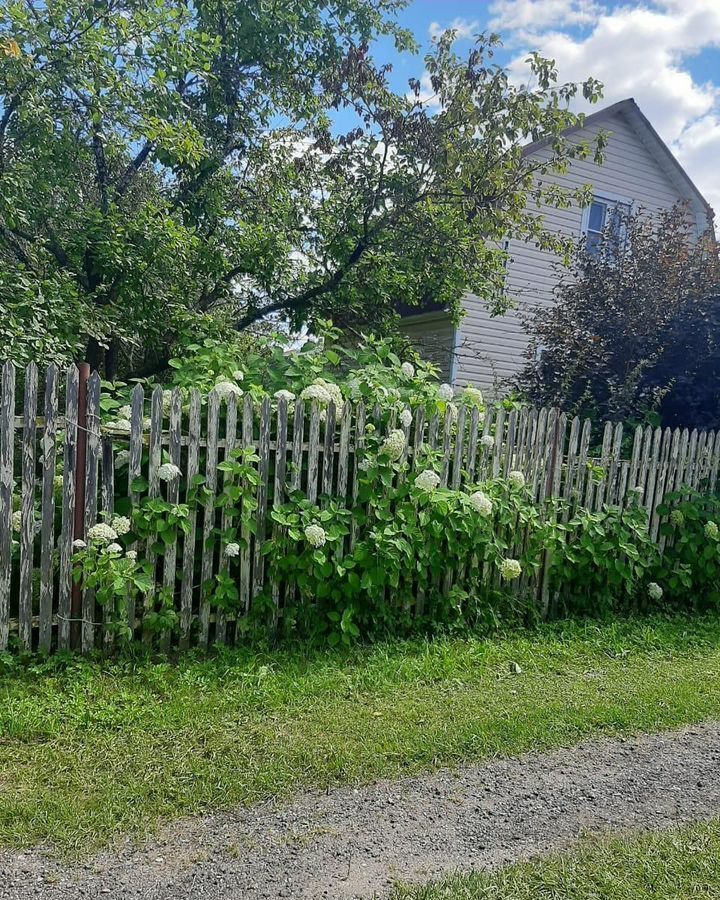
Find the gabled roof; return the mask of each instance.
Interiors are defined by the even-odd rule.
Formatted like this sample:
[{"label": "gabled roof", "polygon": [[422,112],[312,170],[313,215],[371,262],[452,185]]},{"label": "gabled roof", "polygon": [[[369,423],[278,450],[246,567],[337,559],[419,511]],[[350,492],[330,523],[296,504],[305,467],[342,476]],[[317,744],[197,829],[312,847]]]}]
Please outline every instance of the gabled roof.
[{"label": "gabled roof", "polygon": [[[574,126],[564,131],[564,136],[576,133],[582,133],[583,129],[593,124],[599,124],[615,115],[621,115],[637,135],[639,139],[659,166],[678,189],[681,194],[698,203],[706,213],[710,225],[714,217],[714,211],[672,152],[643,113],[632,97],[618,102],[585,117],[583,125]],[[523,155],[527,156],[550,144],[550,138],[527,144],[523,149]]]}]

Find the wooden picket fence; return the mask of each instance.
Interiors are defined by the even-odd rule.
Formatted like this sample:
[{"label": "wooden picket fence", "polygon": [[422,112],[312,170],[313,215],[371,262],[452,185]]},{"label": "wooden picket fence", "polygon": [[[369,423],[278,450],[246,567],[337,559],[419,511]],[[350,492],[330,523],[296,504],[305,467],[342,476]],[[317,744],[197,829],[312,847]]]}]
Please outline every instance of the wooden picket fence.
[{"label": "wooden picket fence", "polygon": [[[333,495],[351,506],[357,496],[358,474],[355,449],[363,444],[370,421],[380,429],[398,428],[396,415],[348,403],[339,411],[266,398],[257,407],[247,394],[240,400],[173,391],[168,410],[159,387],[148,397],[140,384],[132,392],[130,433],[100,427],[101,383],[98,374],[73,366],[62,372],[50,365],[41,377],[34,363],[21,373],[8,361],[2,368],[0,395],[0,650],[13,644],[24,650],[109,647],[113,639],[107,621],[92,592],[72,583],[72,543],[125,498],[137,503],[133,485],[141,475],[147,479],[149,496],[184,503],[194,475],[203,474],[211,496],[220,490],[225,475],[217,466],[238,448],[251,448],[257,453],[259,481],[254,532],[246,528],[239,558],[232,563],[240,594],[239,617],[245,615],[266,585],[263,545],[270,531],[269,509],[284,502],[289,491],[301,490],[313,504]],[[604,504],[623,505],[630,491],[638,491],[649,516],[651,534],[660,541],[658,506],[666,493],[683,485],[714,492],[720,464],[720,432],[634,427],[627,437],[623,423],[605,423],[600,440],[589,420],[570,419],[557,409],[489,409],[485,416],[461,406],[458,417],[426,417],[423,409],[412,410],[413,422],[406,429],[408,462],[412,468],[430,450],[437,454],[441,484],[457,489],[521,469],[535,498],[559,497],[576,506],[599,510]],[[154,560],[158,581],[174,596],[179,626],[159,639],[161,648],[231,642],[240,634],[236,617],[212,609],[201,587],[231,565],[211,539],[216,528],[227,524],[211,503],[190,511],[190,532],[167,547],[163,558]],[[147,638],[142,622],[152,603],[151,597],[128,614],[133,635]],[[172,461],[184,476],[164,485],[158,475],[162,461]],[[597,437],[600,454],[590,455]],[[273,599],[281,605],[280,593],[273,589]],[[128,458],[117,466],[120,451]]]}]

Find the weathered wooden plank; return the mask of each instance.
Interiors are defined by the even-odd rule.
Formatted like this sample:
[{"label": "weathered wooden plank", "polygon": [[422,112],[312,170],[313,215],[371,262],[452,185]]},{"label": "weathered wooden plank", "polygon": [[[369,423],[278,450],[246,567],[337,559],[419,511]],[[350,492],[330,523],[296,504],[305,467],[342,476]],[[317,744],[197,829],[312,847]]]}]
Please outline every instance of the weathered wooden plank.
[{"label": "weathered wooden plank", "polygon": [[[182,578],[180,596],[180,629],[179,644],[181,649],[186,649],[189,645],[192,620],[197,521],[196,503],[189,503],[188,531],[183,540]],[[190,396],[188,424],[188,439],[186,482],[186,502],[196,489],[193,481],[199,473],[199,453],[200,445],[202,400],[199,391],[193,390]]]},{"label": "weathered wooden plank", "polygon": [[312,504],[316,503],[318,490],[319,450],[320,410],[317,401],[313,401],[311,407],[310,418],[308,460],[306,494],[308,501]]},{"label": "weathered wooden plank", "polygon": [[[233,393],[227,396],[226,406],[225,443],[225,461],[231,461],[236,447],[237,439],[237,423],[238,417],[237,398]],[[233,525],[233,514],[229,511],[235,507],[227,502],[222,509],[220,526],[223,537],[219,547],[218,574],[222,576],[228,573],[230,569],[231,559],[224,553],[227,540],[224,536]],[[224,644],[227,639],[227,617],[225,609],[218,607],[216,611],[215,622],[215,643]],[[222,478],[223,492],[232,485],[234,480],[232,473],[225,471]]]},{"label": "weathered wooden plank", "polygon": [[52,640],[53,599],[54,586],[53,573],[53,556],[55,540],[55,474],[58,407],[58,371],[55,365],[51,364],[46,371],[44,405],[44,425],[41,445],[43,478],[42,485],[41,514],[40,583],[39,610],[39,626],[38,645],[40,649],[46,652],[50,651]]},{"label": "weathered wooden plank", "polygon": [[209,395],[207,406],[207,439],[205,466],[205,482],[201,569],[201,592],[199,608],[199,620],[198,643],[203,648],[208,646],[210,621],[210,597],[212,593],[212,586],[214,562],[214,548],[211,540],[216,518],[215,502],[217,486],[218,436],[220,398],[214,389]]},{"label": "weathered wooden plank", "polygon": [[71,614],[73,534],[75,511],[75,483],[77,452],[77,430],[79,374],[76,366],[72,365],[68,368],[66,377],[65,438],[63,456],[63,483],[61,532],[59,542],[58,603],[58,649],[67,650],[70,646],[70,620]]},{"label": "weathered wooden plank", "polygon": [[618,492],[621,467],[621,455],[622,449],[623,427],[622,423],[617,423],[614,428],[611,449],[608,466],[608,470],[606,494],[606,503],[614,505],[619,502]]},{"label": "weathered wooden plank", "polygon": [[36,459],[35,440],[36,436],[35,423],[37,412],[38,384],[38,373],[36,364],[32,361],[25,369],[24,412],[24,421],[22,437],[22,474],[20,552],[19,595],[18,610],[19,628],[18,637],[20,648],[27,651],[32,648],[32,587],[35,523],[34,505],[35,501],[35,471]]},{"label": "weathered wooden plank", "polygon": [[[257,517],[254,544],[253,575],[253,600],[260,594],[264,586],[264,564],[263,547],[266,535],[270,448],[271,411],[269,398],[265,397],[262,404],[260,416],[259,459],[258,465],[259,479],[257,494]],[[328,422],[331,415],[328,410]],[[332,424],[334,431],[334,420]]]},{"label": "weathered wooden plank", "polygon": [[[93,372],[88,382],[87,391],[87,440],[85,482],[85,509],[84,513],[85,533],[97,522],[98,508],[98,471],[100,451],[100,377],[97,372]],[[94,590],[86,589],[83,592],[82,619],[82,650],[85,654],[95,647],[96,601]]]},{"label": "weathered wooden plank", "polygon": [[[355,438],[354,442],[355,452],[353,458],[353,469],[351,499],[351,505],[353,509],[357,506],[357,501],[359,490],[359,469],[358,465],[360,456],[365,443],[366,411],[363,401],[357,404],[355,420]],[[357,525],[354,516],[350,527],[349,546],[351,550],[356,542],[357,532]]]},{"label": "weathered wooden plank", "polygon": [[299,490],[302,482],[302,468],[304,444],[304,434],[305,412],[304,402],[301,400],[296,401],[293,420],[293,436],[290,481],[290,490],[295,491]]},{"label": "weathered wooden plank", "polygon": [[[163,388],[158,385],[154,390],[151,397],[149,446],[148,475],[148,497],[152,499],[160,497],[161,491],[159,472],[162,460]],[[142,634],[143,642],[148,646],[152,641],[153,634],[147,623],[147,617],[154,608],[156,599],[157,557],[152,547],[156,539],[156,535],[151,535],[147,540],[146,556],[153,581],[153,586],[150,591],[143,599],[143,623]]]},{"label": "weathered wooden plank", "polygon": [[455,443],[454,448],[452,469],[451,484],[452,489],[457,490],[460,486],[463,467],[462,464],[463,457],[467,410],[466,406],[462,405],[459,409],[456,425]]},{"label": "weathered wooden plank", "polygon": [[501,470],[501,463],[505,438],[505,423],[506,413],[504,407],[498,407],[495,420],[495,446],[494,444],[491,466],[491,475],[494,480],[499,477]]},{"label": "weathered wooden plank", "polygon": [[[170,462],[179,468],[181,468],[182,394],[178,388],[174,388],[171,393],[170,402],[169,425],[169,445],[168,453]],[[165,545],[163,563],[163,590],[174,600],[177,577],[177,539]],[[176,477],[168,482],[166,497],[168,502],[177,505],[180,499],[180,478]],[[172,636],[170,629],[165,629],[160,636],[160,646],[163,651],[168,651]]]},{"label": "weathered wooden plank", "polygon": [[479,438],[480,418],[480,412],[477,407],[474,407],[471,412],[469,425],[465,467],[467,483],[471,484],[474,483],[477,460],[477,454]]},{"label": "weathered wooden plank", "polygon": [[[349,459],[350,436],[352,421],[352,405],[349,401],[344,404],[341,422],[337,466],[337,488],[336,493],[339,500],[345,502],[347,498],[350,458]],[[278,435],[278,445],[281,439]]]},{"label": "weathered wooden plank", "polygon": [[322,471],[322,485],[321,490],[326,499],[324,502],[327,503],[332,492],[334,469],[336,409],[334,403],[330,403],[327,408],[323,446]]},{"label": "weathered wooden plank", "polygon": [[[246,523],[241,530],[240,574],[239,585],[241,610],[247,615],[250,605],[252,552],[251,541],[251,530]],[[254,446],[254,410],[251,398],[246,394],[244,401],[243,412],[242,445],[245,450]],[[247,501],[243,500],[243,510]]]},{"label": "weathered wooden plank", "polygon": [[0,402],[0,650],[5,650],[8,642],[9,628],[12,561],[12,544],[13,522],[12,514],[14,450],[14,428],[15,368],[12,362],[7,361],[2,368],[2,396]]},{"label": "weathered wooden plank", "polygon": [[[101,507],[108,522],[112,520],[115,506],[114,485],[114,458],[113,439],[104,435],[101,439],[101,468],[102,472],[101,489]],[[110,650],[113,644],[114,638],[112,623],[117,612],[106,605],[102,610],[103,618],[103,629],[102,640],[103,646],[106,651]]]},{"label": "weathered wooden plank", "polygon": [[517,418],[518,414],[516,409],[512,409],[509,414],[506,434],[505,438],[504,459],[502,463],[502,474],[506,478],[510,471],[514,469],[515,446],[517,427]]},{"label": "weathered wooden plank", "polygon": [[[274,478],[272,500],[272,505],[275,509],[283,505],[285,500],[287,458],[288,410],[287,400],[281,397],[278,401],[276,427]],[[349,421],[351,410],[350,404],[346,402],[343,414],[340,445],[340,458],[338,468],[338,492],[346,490],[347,468],[347,457],[348,435],[345,429],[345,423]],[[274,609],[272,627],[276,628],[280,602],[280,583],[276,578],[272,585],[272,598]],[[275,543],[279,539],[280,527],[274,522],[272,532]],[[343,456],[343,433],[345,433],[345,456]]]},{"label": "weathered wooden plank", "polygon": [[[136,508],[140,498],[140,493],[134,487],[136,480],[140,478],[142,471],[143,432],[144,402],[144,390],[142,384],[136,384],[131,394],[131,425],[128,450],[128,495],[132,509]],[[129,599],[128,606],[128,625],[131,636],[134,636],[137,612],[136,605],[136,597],[134,593]],[[132,543],[129,549],[137,551],[137,543]]]},{"label": "weathered wooden plank", "polygon": [[663,433],[655,480],[654,494],[652,501],[650,527],[650,535],[653,540],[657,540],[659,525],[659,516],[657,512],[657,508],[664,498],[666,483],[673,443],[678,444],[680,431],[676,429],[674,433],[667,427]]}]

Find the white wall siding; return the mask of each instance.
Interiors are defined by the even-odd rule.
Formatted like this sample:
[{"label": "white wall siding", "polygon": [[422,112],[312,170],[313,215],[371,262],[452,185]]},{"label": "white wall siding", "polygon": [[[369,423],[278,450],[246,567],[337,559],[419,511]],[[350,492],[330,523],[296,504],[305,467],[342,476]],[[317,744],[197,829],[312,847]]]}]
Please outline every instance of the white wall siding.
[{"label": "white wall siding", "polygon": [[[466,314],[461,325],[456,380],[458,384],[473,383],[500,390],[524,365],[527,337],[521,321],[536,308],[552,302],[553,290],[559,278],[557,257],[530,244],[511,239],[508,249],[510,260],[508,264],[507,286],[515,308],[503,316],[491,318],[482,302],[472,294],[467,295],[464,303]],[[612,198],[631,203],[634,210],[641,208],[652,211],[670,208],[681,199],[691,199],[700,232],[707,227],[705,212],[696,200],[670,172],[659,164],[621,113],[616,113],[599,123],[592,123],[576,140],[592,139],[600,130],[610,132],[604,163],[601,167],[589,160],[574,160],[566,174],[545,179],[572,189],[591,184],[596,195],[608,194]],[[577,239],[581,235],[582,209],[576,205],[564,211],[544,206],[537,211],[545,217],[545,229]],[[538,149],[537,156],[549,156],[549,149]]]}]

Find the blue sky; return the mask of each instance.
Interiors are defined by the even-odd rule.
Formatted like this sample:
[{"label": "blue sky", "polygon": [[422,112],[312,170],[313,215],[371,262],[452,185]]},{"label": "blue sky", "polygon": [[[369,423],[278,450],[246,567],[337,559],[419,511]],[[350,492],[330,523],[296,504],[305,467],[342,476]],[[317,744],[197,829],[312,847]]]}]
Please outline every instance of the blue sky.
[{"label": "blue sky", "polygon": [[[521,80],[528,51],[535,50],[556,59],[562,80],[580,80],[592,74],[605,84],[603,105],[633,96],[720,215],[720,0],[649,0],[621,2],[614,0],[412,0],[399,19],[426,48],[434,32],[453,25],[459,29],[460,49],[470,47],[474,32],[490,29],[501,34],[505,46],[496,58]],[[394,63],[393,85],[403,91],[410,76],[422,76],[422,58],[398,53],[384,43],[375,50],[377,58]]]}]

